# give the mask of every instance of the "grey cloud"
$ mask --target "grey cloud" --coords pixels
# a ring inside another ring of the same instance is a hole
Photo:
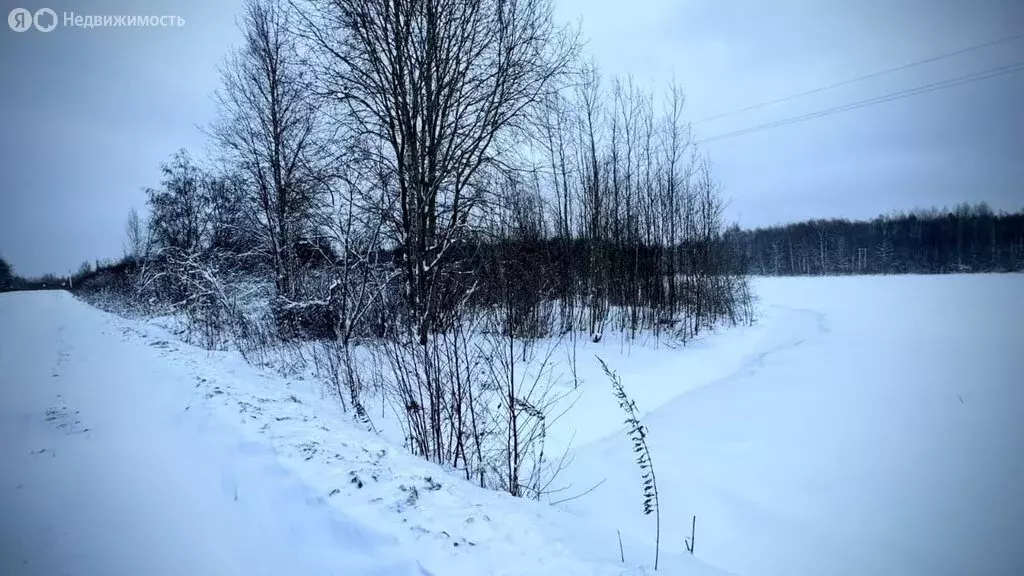
[[[181,146],[200,151],[204,140],[196,126],[210,121],[217,65],[237,36],[234,17],[241,0],[216,3],[197,0],[140,3],[127,0],[51,3],[23,2],[31,9],[48,4],[58,11],[104,14],[179,14],[188,22],[181,29],[57,30],[47,35],[0,30],[0,69],[4,78],[0,115],[4,178],[0,194],[0,250],[22,274],[71,271],[83,260],[119,255],[123,220],[130,207],[144,204],[142,189],[159,181],[159,163]],[[646,0],[555,0],[557,18],[582,21],[589,51],[608,73],[632,75],[639,84],[660,92],[674,76],[686,91],[689,118],[698,119],[1022,31],[1024,3],[1018,1],[848,0]],[[728,215],[747,227],[809,217],[869,217],[883,211],[925,205],[985,200],[997,208],[1024,208],[1024,122],[1019,103],[1024,101],[1024,72],[705,145],[730,203]],[[1021,60],[1023,41],[696,126],[697,137],[713,136]]]

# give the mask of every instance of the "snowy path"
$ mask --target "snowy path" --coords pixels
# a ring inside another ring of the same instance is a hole
[[[89,309],[62,293],[10,294],[0,298],[0,516],[0,574],[96,576],[262,574],[420,574],[416,563],[405,558],[394,542],[326,504],[315,492],[278,464],[272,453],[198,411],[185,409],[199,396],[194,384],[179,381],[182,373],[157,358],[157,348],[122,338],[105,314]]]

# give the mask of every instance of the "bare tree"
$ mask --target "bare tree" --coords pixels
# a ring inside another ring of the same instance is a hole
[[[424,345],[437,317],[438,288],[449,262],[449,250],[464,233],[481,199],[479,179],[487,169],[497,167],[535,106],[556,90],[578,51],[576,38],[553,24],[551,0],[332,0],[303,4],[304,33],[314,46],[324,90],[339,107],[354,141],[365,141],[364,155],[387,173],[397,195],[396,212],[387,219],[394,239],[402,251],[407,299],[419,340]]]
[[[487,370],[488,389],[492,389],[495,408],[487,413],[496,445],[487,450],[488,461],[484,463],[498,488],[515,496],[539,499],[550,492],[552,483],[565,466],[568,450],[552,459],[546,452],[547,431],[562,413],[556,412],[558,404],[572,392],[556,393],[567,381],[567,374],[556,369],[559,360],[555,354],[565,343],[561,337],[556,337],[539,344],[517,335],[517,305],[515,292],[507,290],[503,296],[504,302],[492,310],[489,329],[477,346]],[[570,374],[575,371],[574,357],[569,357],[567,369]]]
[[[322,175],[315,169],[325,148],[318,139],[318,109],[312,97],[295,36],[290,30],[290,10],[277,0],[246,0],[241,23],[244,44],[228,57],[221,70],[223,86],[216,94],[220,117],[210,132],[227,160],[247,180],[257,224],[273,265],[279,307],[299,299],[298,266],[295,249],[303,234],[311,232],[323,190]]]
[[[603,220],[605,209],[603,185],[606,179],[598,150],[601,145],[602,121],[604,114],[601,89],[600,76],[595,66],[584,69],[583,79],[576,89],[580,117],[578,123],[580,147],[577,154],[579,166],[580,192],[584,224],[582,234],[587,246],[588,281],[586,302],[589,313],[589,331],[593,339],[600,339],[607,314],[606,296],[607,270],[603,239],[605,235]]]
[[[820,262],[820,273],[826,275],[830,273],[831,269],[828,248],[828,241],[829,235],[824,222],[820,221],[816,223],[816,230],[818,242],[818,250]]]
[[[125,228],[126,240],[123,249],[126,257],[134,259],[144,258],[148,253],[150,243],[147,224],[139,214],[137,210],[133,207],[130,211],[126,221]]]

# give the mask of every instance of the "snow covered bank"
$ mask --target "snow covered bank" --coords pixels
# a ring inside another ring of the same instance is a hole
[[[430,574],[618,574],[643,572],[643,568],[619,564],[614,530],[590,525],[571,514],[476,488],[356,427],[312,381],[290,381],[261,374],[233,353],[209,353],[181,344],[161,329],[96,311],[62,292],[5,294],[0,297],[0,531],[0,574],[139,575]],[[717,574],[693,559],[682,559],[687,574]]]
[[[184,365],[159,358],[170,343],[141,343],[113,318],[88,308],[62,293],[6,294],[0,301],[3,324],[0,367],[4,382],[0,436],[4,437],[0,478],[3,574],[150,575],[215,574],[422,574],[416,564],[389,538],[335,507],[279,464],[271,451],[204,413],[201,387]]]

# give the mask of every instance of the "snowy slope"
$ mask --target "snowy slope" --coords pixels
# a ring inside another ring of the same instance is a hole
[[[311,381],[290,381],[262,374],[231,353],[209,353],[181,344],[159,328],[96,311],[63,292],[0,294],[0,574],[109,576],[126,575],[435,574],[642,574],[644,567],[619,563],[615,531],[547,506],[481,490],[356,427]],[[686,574],[721,574],[690,557],[675,563]],[[638,546],[625,535],[626,548]]]
[[[733,331],[708,339],[718,358],[743,349],[749,353],[716,377],[707,367],[707,350],[682,350],[671,364],[649,366],[610,356],[645,415],[662,503],[662,544],[671,551],[681,552],[696,514],[696,556],[709,564],[745,576],[1024,574],[1024,361],[1024,275],[980,275],[974,276],[759,279],[755,285],[762,302],[762,318],[757,330]],[[640,479],[613,406],[602,411],[578,416],[593,430],[596,421],[610,423],[607,437],[578,447],[566,478],[578,486],[605,480],[595,491],[563,507],[632,534],[654,534],[651,519],[638,513]]]

